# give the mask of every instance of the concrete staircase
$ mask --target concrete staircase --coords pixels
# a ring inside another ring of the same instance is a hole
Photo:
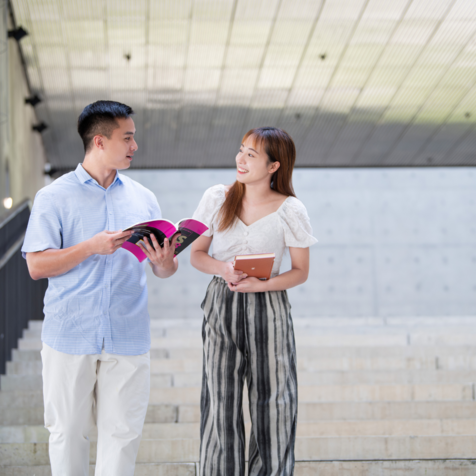
[[[299,385],[299,421],[296,448],[296,476],[388,476],[393,475],[476,476],[476,317],[437,318],[295,319],[295,327],[298,355]],[[149,406],[135,472],[136,476],[198,476],[199,434],[199,400],[201,376],[201,321],[195,320],[152,320],[152,387]],[[43,427],[40,348],[41,322],[31,321],[1,380],[0,403],[0,476],[44,476],[52,474],[48,465],[48,432]],[[95,434],[91,438],[91,475],[95,459]]]

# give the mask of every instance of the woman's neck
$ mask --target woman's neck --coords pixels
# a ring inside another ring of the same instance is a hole
[[[275,192],[271,189],[269,181],[265,183],[249,184],[245,184],[245,192],[243,198],[245,201],[251,204],[258,204],[264,202],[268,200],[273,196]]]

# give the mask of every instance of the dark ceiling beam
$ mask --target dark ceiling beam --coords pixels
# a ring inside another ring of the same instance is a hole
[[[28,96],[33,97],[34,95],[28,73],[24,54],[19,40],[16,41],[21,62],[24,75],[28,90]],[[11,0],[7,0],[7,4],[8,12],[13,32],[14,31],[19,31],[16,20]]]

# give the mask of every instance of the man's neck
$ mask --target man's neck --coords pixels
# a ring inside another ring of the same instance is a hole
[[[112,184],[116,176],[117,170],[104,167],[100,160],[94,160],[98,158],[91,157],[88,153],[83,160],[82,166],[91,177],[96,180],[99,185],[106,189]]]

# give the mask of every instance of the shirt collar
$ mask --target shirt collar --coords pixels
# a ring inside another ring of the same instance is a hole
[[[97,183],[95,179],[93,179],[83,167],[81,163],[79,163],[76,168],[75,173],[77,177],[81,183],[85,183],[91,180],[95,183]],[[111,186],[115,184],[116,181],[122,183],[122,181],[119,173],[116,170],[116,175],[111,185]]]

